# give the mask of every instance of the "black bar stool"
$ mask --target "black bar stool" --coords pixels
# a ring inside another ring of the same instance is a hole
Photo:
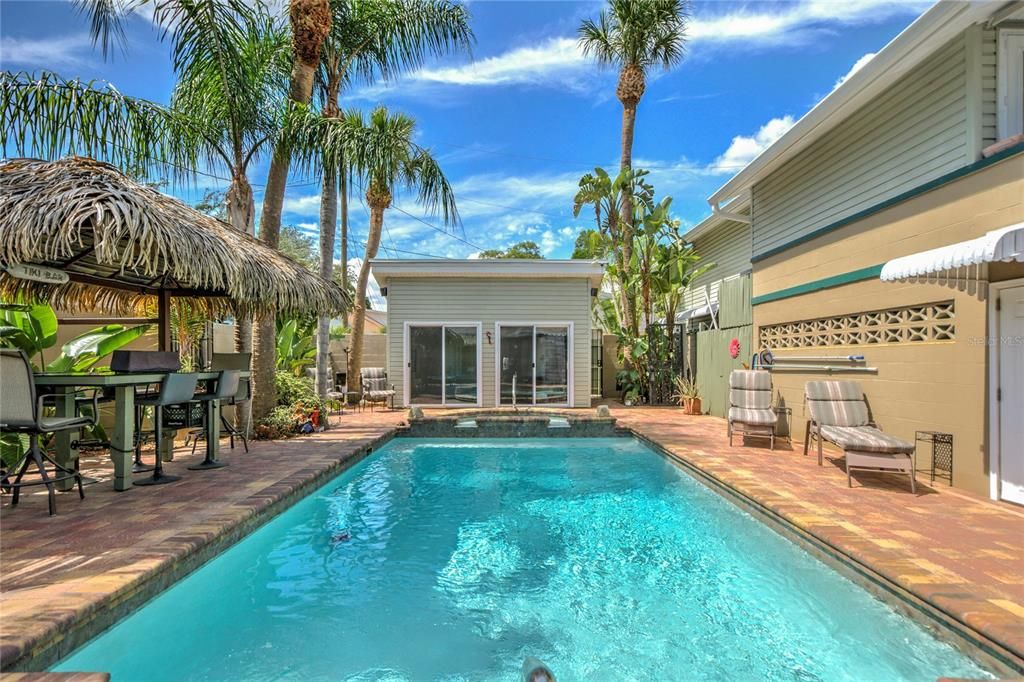
[[[143,486],[164,484],[180,480],[179,476],[167,475],[163,473],[161,450],[163,423],[163,408],[170,405],[189,403],[193,398],[198,382],[198,374],[169,373],[162,383],[159,394],[155,397],[144,398],[138,401],[139,406],[154,407],[155,432],[154,437],[156,450],[155,463],[152,476],[147,478],[134,481],[134,485]]]
[[[215,400],[220,402],[231,400],[239,392],[240,378],[240,370],[224,370],[219,372],[215,391],[196,397],[192,402],[204,404],[204,435],[206,439],[206,455],[202,462],[188,467],[189,470],[198,470],[215,469],[225,467],[226,463],[214,459],[213,452],[217,442],[205,435],[207,434],[209,416],[208,403]]]

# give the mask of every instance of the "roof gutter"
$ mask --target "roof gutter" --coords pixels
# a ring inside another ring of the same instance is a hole
[[[854,110],[874,97],[920,63],[937,49],[969,26],[986,18],[994,11],[1005,4],[1004,0],[970,0],[966,2],[944,2],[940,0],[891,41],[863,67],[822,100],[798,121],[795,125],[707,199],[713,209],[738,196],[841,122]]]

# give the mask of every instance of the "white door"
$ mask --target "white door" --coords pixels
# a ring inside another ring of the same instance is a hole
[[[1000,498],[1024,505],[1024,401],[1024,286],[1000,290],[999,333],[996,345],[999,355],[999,389],[1000,441],[999,446]]]

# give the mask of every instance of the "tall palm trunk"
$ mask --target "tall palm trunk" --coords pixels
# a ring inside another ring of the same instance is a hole
[[[366,305],[366,297],[371,260],[376,257],[380,245],[383,223],[384,211],[390,206],[391,196],[389,192],[376,190],[372,183],[366,194],[367,202],[370,208],[370,222],[365,254],[357,278],[350,343],[348,382],[350,390],[361,391],[360,373],[362,360]]]
[[[349,291],[348,246],[348,175],[344,166],[339,173],[340,215],[341,222],[340,239],[341,264],[342,268],[341,277],[341,284],[344,291]],[[350,309],[346,308],[343,314],[343,324],[347,327],[350,321]]]
[[[338,201],[338,190],[335,172],[331,169],[324,169],[321,198],[320,217],[320,253],[319,274],[326,280],[332,280]],[[323,315],[318,318],[316,360],[316,392],[325,399],[330,386],[331,367],[329,353],[329,341],[331,316]]]
[[[338,205],[338,185],[336,169],[324,167],[323,171],[320,213],[320,253],[319,274],[326,280],[332,280]],[[331,316],[323,315],[318,318],[317,331],[316,366],[316,388],[318,395],[325,399],[330,386],[331,368],[329,352],[329,341]],[[328,84],[326,103],[323,114],[325,118],[336,118],[338,114],[336,103],[340,86],[340,78]]]
[[[247,234],[255,234],[255,208],[253,191],[248,181],[244,168],[239,163],[233,171],[231,184],[226,194],[226,207],[228,222],[236,229]],[[236,330],[235,346],[238,353],[252,353],[253,339],[253,321],[251,317],[236,318]],[[237,403],[235,411],[235,426],[248,436],[251,430],[249,400]]]
[[[319,62],[321,46],[330,29],[331,14],[328,0],[290,0],[289,11],[294,52],[289,89],[289,99],[296,103],[307,104],[311,101],[315,72]],[[276,404],[275,368],[276,364],[276,341],[275,314],[267,311],[256,324],[253,365],[253,415],[256,420],[267,416]],[[268,173],[260,225],[260,238],[276,249],[279,243],[282,210],[291,158],[291,154],[285,143],[279,143],[275,148]]]
[[[628,64],[621,69],[616,94],[623,107],[622,120],[620,169],[631,168],[632,154],[637,107],[645,89],[645,79],[643,69],[634,64]],[[620,219],[622,239],[620,245],[624,267],[622,274],[624,282],[628,281],[634,231],[634,209],[630,187],[622,190]],[[630,301],[624,301],[625,322],[628,329],[635,335],[639,332],[638,313]],[[623,294],[629,296],[628,287],[623,286]]]

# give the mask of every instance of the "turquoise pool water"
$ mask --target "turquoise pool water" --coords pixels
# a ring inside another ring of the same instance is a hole
[[[62,662],[56,670],[110,670],[114,680],[519,680],[525,656],[545,660],[560,680],[933,680],[939,676],[986,677],[985,673],[960,654],[675,468],[668,460],[631,439],[446,440],[394,440]]]

